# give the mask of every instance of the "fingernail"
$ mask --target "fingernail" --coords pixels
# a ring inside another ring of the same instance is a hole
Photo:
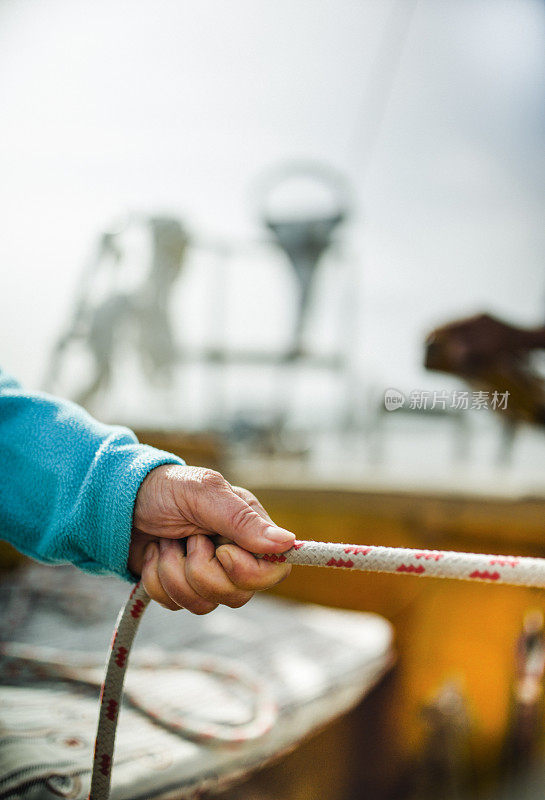
[[[227,547],[221,547],[216,552],[216,556],[226,571],[232,571],[234,563],[232,556]]]
[[[197,539],[197,535],[191,535],[186,541],[186,553],[189,557],[196,549],[198,545]]]
[[[156,547],[155,543],[150,543],[146,548],[144,554],[143,563],[148,563],[153,560],[156,552]]]
[[[295,535],[285,529],[274,526],[270,526],[265,529],[264,536],[271,541],[277,543],[295,542]]]

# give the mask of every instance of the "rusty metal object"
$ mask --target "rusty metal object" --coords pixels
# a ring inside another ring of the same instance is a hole
[[[430,370],[439,371],[460,377],[476,390],[502,393],[509,392],[508,407],[500,412],[514,422],[522,421],[545,426],[545,382],[533,367],[524,331],[485,314],[440,327],[429,333],[425,343],[425,367]]]

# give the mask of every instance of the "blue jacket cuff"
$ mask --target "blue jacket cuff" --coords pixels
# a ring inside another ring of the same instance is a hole
[[[90,560],[75,561],[77,567],[95,574],[115,574],[133,583],[137,579],[128,571],[127,564],[132,528],[133,511],[138,491],[144,479],[150,471],[164,464],[173,464],[184,465],[185,461],[170,453],[143,444],[113,442],[106,440],[96,457],[100,459],[101,484],[95,507],[97,517],[93,535],[88,538],[86,550]]]

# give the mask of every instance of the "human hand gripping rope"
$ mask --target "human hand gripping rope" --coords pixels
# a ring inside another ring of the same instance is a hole
[[[471,553],[304,541],[296,541],[289,551],[279,554],[258,556],[270,562],[284,562],[296,565],[319,566],[371,572],[381,572],[545,588],[545,559],[536,558],[475,554]],[[95,747],[93,768],[89,800],[108,800],[117,723],[122,696],[124,678],[132,645],[141,618],[150,600],[143,587],[137,583],[117,621],[101,692],[101,703]],[[264,695],[250,723],[236,727],[185,722],[163,721],[165,726],[194,740],[213,742],[241,742],[260,737],[273,726],[275,718],[274,704]],[[253,681],[257,695],[261,691],[258,682]],[[247,685],[253,682],[244,676]]]

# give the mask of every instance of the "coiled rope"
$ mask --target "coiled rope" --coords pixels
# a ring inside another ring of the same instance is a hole
[[[305,541],[296,541],[291,549],[285,553],[260,556],[266,561],[301,565],[331,567],[370,572],[381,572],[545,588],[545,559],[524,557],[490,555],[434,550],[427,550]],[[119,616],[111,645],[100,701],[100,708],[89,800],[108,800],[109,794],[116,730],[129,654],[141,619],[150,599],[142,586],[137,583]],[[254,689],[261,702],[257,702],[253,720],[241,726],[230,726],[198,722],[194,720],[157,720],[166,727],[193,739],[212,742],[243,742],[263,736],[274,724],[276,712],[274,705],[262,692],[262,688],[255,680]],[[238,674],[228,673],[229,678],[240,679]],[[206,664],[201,664],[199,668],[206,669]]]

